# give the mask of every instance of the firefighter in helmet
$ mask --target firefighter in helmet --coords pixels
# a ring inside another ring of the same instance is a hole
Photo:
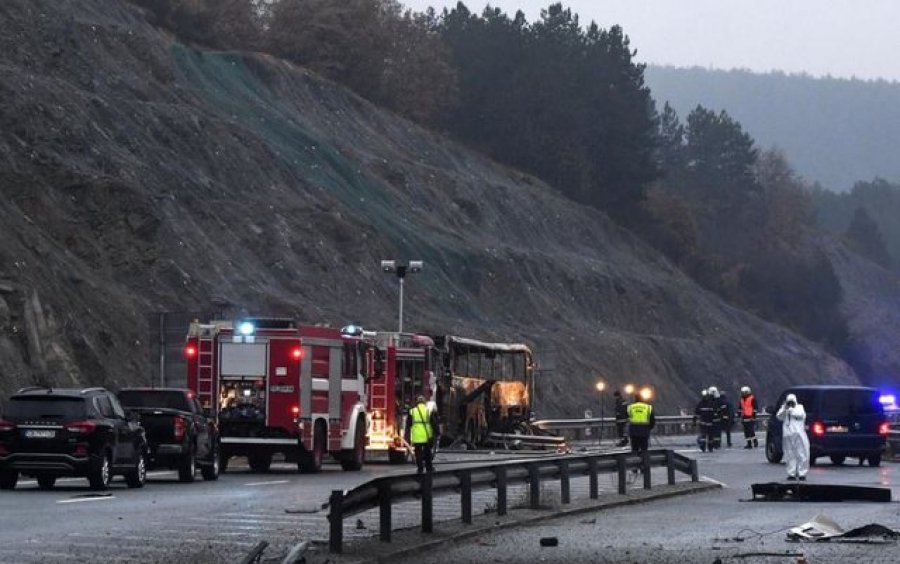
[[[758,447],[758,441],[756,435],[756,415],[758,412],[758,407],[756,399],[748,385],[741,388],[741,397],[739,403],[741,420],[746,442],[745,449],[749,449]]]

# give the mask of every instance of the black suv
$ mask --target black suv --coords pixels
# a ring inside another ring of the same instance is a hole
[[[5,404],[0,412],[0,489],[9,490],[15,488],[19,474],[34,476],[42,489],[52,488],[59,476],[87,477],[93,490],[106,489],[114,473],[124,475],[128,487],[139,488],[145,484],[147,445],[144,430],[136,420],[128,418],[114,394],[102,388],[72,389],[40,388],[25,388],[13,395]]]

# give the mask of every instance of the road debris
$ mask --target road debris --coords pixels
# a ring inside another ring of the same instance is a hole
[[[826,515],[818,514],[810,521],[788,531],[786,540],[796,542],[813,542],[826,541],[852,543],[879,544],[895,543],[900,537],[900,532],[876,523],[869,524],[849,530],[845,530],[833,520]]]
[[[891,502],[891,489],[887,488],[834,484],[787,483],[771,482],[765,483],[751,484],[753,501],[794,501],[817,502],[858,501]]]
[[[540,541],[540,546],[545,547],[554,547],[558,546],[559,542],[558,537],[541,537],[539,543]]]

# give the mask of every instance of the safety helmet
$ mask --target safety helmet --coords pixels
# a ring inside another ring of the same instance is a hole
[[[751,390],[749,386],[743,386],[741,389],[741,394],[744,395],[749,395],[751,392]]]
[[[708,389],[709,396],[710,395],[717,398],[719,397],[719,393],[718,389],[714,386],[713,386]]]

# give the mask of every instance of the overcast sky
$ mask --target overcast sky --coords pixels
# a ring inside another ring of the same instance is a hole
[[[900,80],[900,0],[571,0],[563,4],[581,16],[582,26],[594,20],[603,28],[619,24],[630,38],[632,47],[638,49],[637,62],[680,66],[697,66],[724,69],[740,68],[763,72],[778,70],[790,73],[806,72],[812,75],[850,78]],[[552,0],[492,0],[490,4],[512,15],[521,8],[530,22],[538,19],[541,10],[551,4]],[[429,6],[440,8],[456,5],[456,0],[400,0],[405,5],[419,12]],[[480,13],[488,2],[470,0],[465,3],[470,10]]]

